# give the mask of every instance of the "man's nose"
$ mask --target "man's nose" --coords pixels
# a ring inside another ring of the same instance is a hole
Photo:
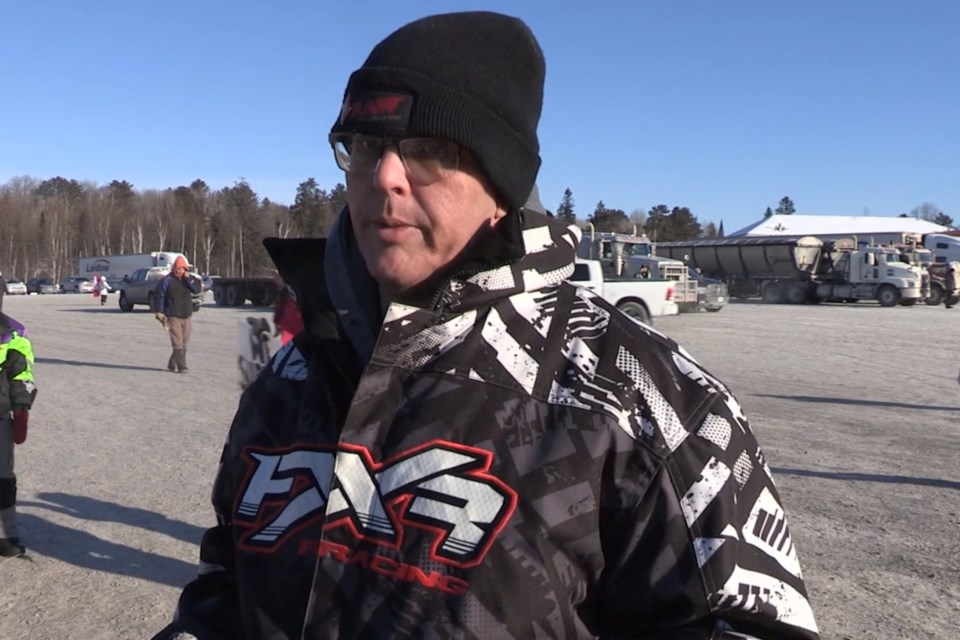
[[[397,149],[395,148],[386,148],[380,159],[373,178],[375,186],[385,191],[393,191],[406,189],[409,185],[407,178],[406,169]]]

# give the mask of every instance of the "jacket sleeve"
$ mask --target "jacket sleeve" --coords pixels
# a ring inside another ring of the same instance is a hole
[[[11,407],[31,409],[37,392],[32,369],[34,358],[31,341],[18,333],[13,333],[6,349],[6,355],[2,363],[2,374],[7,377],[9,383]]]
[[[243,637],[238,593],[233,568],[233,553],[232,532],[229,524],[223,523],[206,531],[201,541],[199,575],[185,587],[179,599],[173,622],[153,636],[153,640],[178,640],[188,634],[197,640],[230,640]]]
[[[720,386],[686,424],[678,423],[664,446],[664,455],[638,500],[620,510],[606,529],[604,544],[608,573],[603,590],[610,638],[644,637],[653,639],[682,638],[690,640],[741,639],[772,640],[815,640],[819,637],[811,606],[808,600],[797,555],[777,490],[756,440],[736,401]]]
[[[173,622],[154,636],[152,640],[177,640],[191,636],[197,640],[231,640],[244,637],[238,591],[235,572],[235,557],[233,531],[229,520],[227,467],[224,463],[230,452],[229,438],[224,450],[219,471],[214,484],[213,499],[218,525],[205,531],[200,544],[200,557],[197,577],[186,585],[179,598]]]
[[[189,290],[194,294],[198,294],[203,291],[203,287],[202,280],[196,276],[191,275],[186,279],[185,283]]]
[[[167,290],[168,290],[170,278],[171,276],[168,275],[159,280],[155,288],[156,308],[152,311],[166,313]]]

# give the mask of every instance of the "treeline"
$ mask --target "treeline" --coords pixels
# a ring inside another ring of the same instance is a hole
[[[272,273],[272,264],[261,244],[263,237],[314,237],[324,235],[345,203],[345,186],[339,183],[328,191],[320,187],[312,177],[298,185],[293,206],[277,204],[259,196],[245,180],[215,191],[199,178],[188,185],[160,190],[138,190],[126,180],[116,180],[104,185],[58,177],[42,180],[26,176],[12,179],[0,186],[0,268],[7,277],[48,277],[58,280],[77,271],[79,257],[160,251],[183,251],[200,272],[229,276],[265,276]],[[710,223],[702,226],[689,208],[658,205],[647,211],[636,210],[629,216],[621,210],[607,208],[601,200],[588,220],[598,231],[645,232],[653,239],[663,241],[701,236],[714,237],[724,232]],[[555,214],[561,219],[588,226],[576,217],[572,192],[568,188]]]
[[[312,177],[297,187],[293,206],[282,205],[260,197],[245,180],[215,191],[199,178],[188,185],[160,190],[137,190],[127,181],[115,180],[104,186],[60,177],[43,180],[23,176],[0,185],[0,270],[8,277],[50,277],[56,280],[76,272],[80,256],[138,253],[163,250],[184,252],[200,272],[229,276],[267,276],[273,267],[260,241],[266,236],[307,237],[324,235],[345,203],[345,186],[338,183],[330,190],[321,189]],[[724,237],[723,223],[701,222],[688,207],[659,204],[646,210],[634,209],[629,215],[621,209],[609,208],[601,200],[586,219],[577,217],[572,190],[568,188],[552,213],[564,221],[600,231],[647,234],[653,241],[661,242],[702,237]],[[953,219],[929,202],[912,210],[910,215],[953,227]],[[764,215],[795,213],[794,202],[785,195],[774,212],[768,207]]]
[[[294,206],[279,205],[259,196],[244,179],[231,186],[215,191],[199,178],[186,187],[138,191],[127,181],[115,180],[105,186],[58,177],[40,181],[30,177],[17,177],[0,186],[0,268],[6,277],[27,278],[45,276],[56,280],[76,272],[79,257],[169,250],[184,252],[199,271],[227,276],[260,276],[272,273],[272,265],[260,241],[267,236],[322,236],[345,201],[345,187],[340,183],[328,192],[319,188],[313,178],[299,184]]]
[[[576,224],[587,230],[592,224],[594,231],[636,234],[645,233],[654,242],[677,241],[700,237],[712,238],[724,236],[723,223],[718,226],[711,222],[701,223],[688,207],[670,206],[663,204],[658,204],[648,210],[634,209],[628,217],[626,211],[607,207],[603,201],[598,202],[591,215],[584,221],[577,218],[572,191],[567,187],[555,213],[556,217],[569,224]]]

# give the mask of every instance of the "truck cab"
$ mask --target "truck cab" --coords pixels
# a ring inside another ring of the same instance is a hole
[[[929,292],[929,276],[923,267],[910,265],[904,262],[899,250],[893,247],[867,246],[854,248],[838,243],[831,256],[829,269],[825,275],[841,281],[837,283],[825,282],[817,287],[816,293],[818,297],[826,299],[836,298],[853,299],[875,299],[884,307],[899,305],[910,306],[926,298]]]
[[[904,242],[896,245],[902,261],[908,264],[926,269],[930,279],[928,295],[925,300],[926,304],[933,306],[943,304],[949,308],[960,302],[960,261],[938,261],[933,251],[924,247],[919,238],[912,234],[904,234]]]

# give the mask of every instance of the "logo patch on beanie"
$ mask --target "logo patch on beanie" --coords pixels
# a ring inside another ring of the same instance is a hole
[[[371,92],[360,95],[347,94],[340,113],[340,126],[384,125],[394,128],[406,128],[410,118],[413,104],[413,95],[404,93],[386,92]]]

